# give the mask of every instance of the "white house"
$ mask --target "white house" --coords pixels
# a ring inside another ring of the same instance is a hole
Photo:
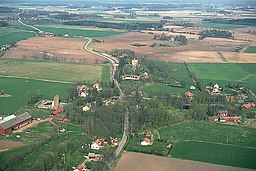
[[[99,139],[98,139],[94,142],[92,142],[91,147],[91,149],[98,150],[101,148],[101,143]]]
[[[147,138],[144,138],[144,139],[141,143],[142,146],[145,146],[152,145],[151,140]]]

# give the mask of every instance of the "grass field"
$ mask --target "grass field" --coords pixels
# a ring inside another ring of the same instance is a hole
[[[29,31],[36,31],[36,30],[30,27],[25,26],[19,23],[15,24],[12,24],[8,26],[9,28],[22,30]]]
[[[255,160],[256,144],[256,129],[252,128],[233,125],[228,125],[224,124],[216,123],[194,121],[192,122],[186,122],[158,129],[161,137],[161,141],[154,141],[154,145],[145,147],[139,145],[139,142],[142,140],[143,136],[134,136],[130,141],[126,149],[131,151],[154,154],[166,156],[169,152],[166,145],[171,143],[174,147],[170,154],[173,157],[205,162],[226,165],[249,168],[256,168]],[[154,134],[155,136],[158,134]]]
[[[198,63],[192,64],[193,63],[189,64],[188,65],[188,66],[192,73],[193,73],[200,79],[205,83],[208,84],[209,82],[216,83],[223,87],[225,85],[229,83],[237,84],[238,82],[242,84],[247,86],[255,92],[256,92],[256,85],[255,87],[256,81],[256,72],[255,67],[256,69],[256,64],[230,64],[226,63],[220,64],[216,63],[202,64]]]
[[[247,53],[256,53],[256,46],[250,46],[246,48],[244,52]]]
[[[42,26],[36,26],[40,29],[46,32],[51,32],[55,34],[67,34],[67,33],[73,36],[79,36],[95,38],[102,37],[117,35],[122,34],[127,32],[125,32],[108,30],[90,29],[92,30],[86,29],[82,29],[79,27],[80,28],[69,26],[68,28],[64,26],[65,27],[59,27],[61,26],[56,27]]]
[[[168,65],[168,70],[170,74],[175,79],[173,83],[174,85],[176,81],[181,82],[181,81],[185,81],[185,87],[183,88],[177,87],[173,87],[166,85],[161,84],[157,84],[149,86],[144,87],[143,91],[150,95],[164,94],[168,93],[169,94],[183,94],[187,91],[188,91],[190,86],[194,84],[184,64],[182,63],[167,63]]]
[[[5,44],[10,44],[8,45],[14,44],[19,41],[22,40],[27,39],[27,38],[35,36],[35,33],[31,32],[28,32],[15,29],[7,28],[0,28],[0,47]]]
[[[245,25],[238,25],[226,24],[210,23],[204,22],[202,23],[194,26],[198,27],[207,28],[219,29],[228,30],[232,30],[242,28],[249,27]]]
[[[256,160],[255,156],[256,152],[256,148],[250,148],[235,146],[226,145],[222,144],[208,143],[203,142],[187,141],[189,142],[185,142],[177,144],[172,151],[171,154],[172,157],[198,161],[217,164],[233,166],[240,167],[255,169],[256,169]]]
[[[54,81],[72,82],[79,81],[89,81],[94,82],[98,80],[101,80],[103,69],[103,65],[90,65],[75,63],[54,62],[50,61],[31,61],[3,59],[1,60],[0,61],[0,75],[9,76],[23,77],[27,77],[31,79],[42,79]],[[106,72],[108,71],[105,68]]]
[[[26,104],[26,99],[28,91],[32,90],[36,91],[38,90],[43,95],[44,99],[53,99],[53,97],[57,94],[59,94],[60,98],[62,101],[66,101],[67,97],[67,89],[71,87],[72,85],[73,84],[56,83],[40,81],[27,79],[7,78],[0,78],[0,91],[2,91],[6,93],[11,95],[13,97],[1,98],[0,99],[0,115],[4,115],[13,113]]]

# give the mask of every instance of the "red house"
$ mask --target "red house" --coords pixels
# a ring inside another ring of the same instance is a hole
[[[63,110],[62,108],[59,108],[53,112],[52,111],[52,115],[56,115],[64,111]]]
[[[245,104],[241,107],[244,109],[249,109],[255,107],[256,105],[255,103],[249,103]]]
[[[18,116],[16,116],[16,117],[0,123],[0,134],[7,134],[11,132],[15,129],[18,129],[32,122],[32,116],[27,112],[22,114]]]

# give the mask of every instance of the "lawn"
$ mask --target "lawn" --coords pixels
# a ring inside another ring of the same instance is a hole
[[[13,44],[17,44],[15,43],[21,40],[27,39],[27,38],[35,36],[35,33],[31,32],[28,32],[15,29],[9,28],[0,28],[0,47],[5,44],[9,44],[9,45]]]
[[[218,83],[221,87],[229,83],[231,83],[235,84],[240,83],[247,86],[255,92],[256,92],[256,85],[255,87],[256,81],[256,72],[255,67],[256,69],[256,64],[239,64],[219,63],[214,63],[208,64],[198,63],[192,64],[188,64],[188,66],[192,73],[193,73],[201,80],[206,84],[210,82],[214,83]]]
[[[250,148],[235,146],[220,144],[191,141],[187,141],[187,142],[180,143],[175,146],[171,153],[172,157],[198,161],[203,162],[233,166],[247,168],[256,169],[256,160],[255,156],[256,152],[256,148]]]
[[[40,29],[46,32],[51,32],[55,34],[67,34],[67,33],[73,36],[79,36],[95,38],[102,37],[117,35],[122,34],[127,32],[119,31],[108,30],[92,29],[80,29],[76,27],[69,26],[68,28],[64,26],[63,27],[59,27],[41,26],[36,26]]]
[[[41,81],[28,79],[6,78],[0,78],[0,91],[11,95],[13,97],[0,98],[0,115],[4,115],[11,114],[15,112],[19,109],[26,104],[27,97],[28,91],[34,90],[35,91],[40,91],[40,94],[42,94],[44,99],[53,99],[53,97],[57,94],[59,94],[61,101],[66,101],[67,99],[67,92],[68,88],[72,87],[72,84],[57,83]]]
[[[19,60],[3,59],[1,60],[0,61],[0,75],[9,76],[23,77],[27,77],[31,79],[38,79],[56,81],[68,82],[83,81],[89,81],[94,82],[98,80],[101,80],[103,69],[103,65],[90,65],[75,63],[56,62],[48,61],[35,61]]]
[[[238,25],[228,24],[224,24],[212,23],[204,22],[202,23],[194,26],[197,27],[208,28],[219,29],[228,30],[232,30],[242,28],[249,27],[245,25]]]
[[[249,48],[248,46],[244,52],[247,53],[256,53],[256,46],[249,46]]]

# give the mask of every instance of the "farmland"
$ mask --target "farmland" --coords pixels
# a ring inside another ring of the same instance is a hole
[[[28,79],[6,78],[2,78],[1,77],[0,82],[1,91],[5,93],[9,94],[13,97],[4,98],[0,98],[0,109],[1,107],[0,115],[4,115],[16,112],[17,110],[26,104],[26,100],[28,91],[34,90],[35,91],[40,91],[40,92],[43,96],[43,98],[48,99],[53,99],[53,97],[57,94],[59,94],[60,98],[62,101],[66,101],[67,97],[67,89],[71,87],[73,85],[71,84],[55,83]]]
[[[62,101],[66,101],[67,97],[67,90],[71,87],[73,82],[78,81],[84,81],[93,83],[100,80],[107,81],[109,80],[109,67],[106,65],[87,65],[75,63],[59,63],[55,62],[35,61],[13,60],[9,60],[4,59],[0,60],[1,72],[0,87],[2,92],[6,93],[11,95],[11,97],[5,98],[0,98],[0,107],[1,109],[0,114],[13,113],[26,104],[26,99],[28,91],[33,90],[38,91],[42,94],[44,99],[51,99],[57,94],[59,94]],[[81,72],[87,73],[81,76]]]
[[[230,24],[226,24],[210,23],[204,22],[198,25],[195,26],[205,28],[219,29],[228,30],[232,30],[242,28],[249,27],[245,25],[236,25]]]
[[[219,85],[223,86],[229,83],[233,83],[235,84],[240,83],[244,85],[246,85],[250,88],[255,92],[256,92],[255,86],[254,86],[256,81],[255,70],[256,65],[254,64],[221,64],[214,63],[210,64],[188,64],[189,68],[191,71],[193,73],[200,79],[205,83],[207,84],[210,82],[218,83]],[[244,69],[247,68],[248,66],[248,69]]]
[[[29,79],[37,79],[42,80],[57,81],[67,83],[67,82],[84,81],[82,80],[94,82],[101,79],[103,68],[103,66],[99,65],[88,65],[76,63],[73,64],[69,63],[63,63],[65,62],[60,63],[56,62],[33,61],[17,60],[4,59],[0,60],[0,74],[4,76],[22,77],[26,77]],[[87,73],[82,75],[81,74],[81,73]]]
[[[61,27],[56,27],[42,26],[38,26],[38,28],[46,32],[50,32],[56,34],[69,34],[75,37],[76,36],[88,37],[93,38],[103,37],[117,35],[124,33],[126,32],[113,31],[111,30],[104,30],[90,29],[92,30],[84,29],[69,28]]]
[[[188,142],[183,142],[176,145],[171,153],[172,157],[198,161],[210,163],[240,167],[255,169],[256,167],[256,160],[255,158],[256,148],[249,148],[238,146],[232,146],[228,145],[211,143],[202,142],[190,141],[186,141]]]
[[[17,44],[15,43],[21,40],[26,39],[27,39],[27,38],[35,36],[36,35],[32,32],[28,32],[15,29],[5,28],[0,28],[0,47],[5,44],[10,44],[8,45]]]
[[[49,38],[43,37],[36,37],[18,42],[16,47],[13,48],[9,51],[3,56],[4,58],[27,59],[33,59],[50,60],[72,62],[80,62],[92,64],[95,63],[104,63],[107,61],[106,60],[88,52],[83,49],[85,44],[87,40],[82,38],[55,38],[57,37],[52,38],[48,37]]]
[[[208,170],[206,171],[214,171],[218,170],[227,171],[250,171],[250,169],[246,169],[227,166],[219,165],[212,164],[199,162],[186,160],[182,160],[174,158],[169,158],[153,155],[144,154],[131,152],[125,152],[122,156],[120,160],[117,164],[113,171],[131,171],[129,170],[138,171],[144,171],[146,167],[148,171],[157,171],[155,170],[162,171],[170,170],[181,171],[189,171],[193,170],[202,171]]]

